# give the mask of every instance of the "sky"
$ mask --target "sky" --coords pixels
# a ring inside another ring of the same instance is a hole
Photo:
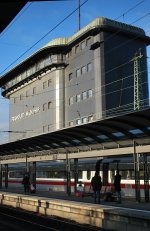
[[[2,76],[8,71],[53,39],[60,37],[67,37],[71,36],[78,31],[78,0],[57,1],[29,2],[26,5],[0,35],[0,76]],[[85,26],[97,17],[105,17],[143,28],[147,36],[150,36],[150,0],[80,0],[81,7],[80,11],[81,17],[81,28]],[[9,118],[9,101],[0,96],[0,144],[3,143],[8,142]],[[150,46],[147,47],[148,65],[148,72],[150,72]]]

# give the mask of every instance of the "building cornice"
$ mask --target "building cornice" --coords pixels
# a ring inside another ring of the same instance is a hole
[[[110,19],[102,17],[98,17],[86,26],[72,36],[67,38],[57,38],[51,41],[44,46],[36,52],[17,65],[5,74],[0,78],[0,87],[1,87],[5,84],[12,79],[20,72],[29,65],[35,60],[37,60],[41,58],[49,52],[56,53],[58,53],[65,50],[67,52],[70,48],[72,46],[76,43],[77,43],[86,35],[94,32],[97,33],[101,31],[114,31],[118,34],[123,33],[129,36],[134,36],[135,38],[144,40],[147,45],[150,44],[150,37],[146,36],[144,30],[138,27],[137,27]]]

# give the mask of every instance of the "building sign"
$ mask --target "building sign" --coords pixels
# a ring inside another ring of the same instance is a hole
[[[20,120],[27,117],[31,117],[30,116],[35,114],[39,112],[40,111],[40,107],[36,107],[36,108],[28,110],[29,111],[23,112],[21,113],[16,116],[14,116],[12,117],[12,121],[15,121]]]

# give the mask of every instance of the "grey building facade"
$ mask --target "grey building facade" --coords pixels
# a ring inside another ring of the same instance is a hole
[[[10,141],[21,139],[75,126],[115,116],[122,113],[124,114],[135,110],[135,87],[138,93],[138,111],[147,107],[149,102],[147,64],[146,55],[146,47],[150,42],[150,38],[146,36],[142,29],[129,25],[101,17],[96,19],[69,38],[59,38],[50,42],[4,75],[0,80],[0,87],[2,87],[2,95],[10,99],[10,131],[14,131],[10,135]],[[137,76],[138,83],[134,82]]]

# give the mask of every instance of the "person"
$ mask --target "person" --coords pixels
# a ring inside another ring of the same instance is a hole
[[[118,171],[117,169],[116,174],[114,178],[114,187],[117,197],[117,203],[121,203],[121,175],[119,173],[119,169]]]
[[[80,180],[77,186],[76,196],[79,197],[83,195],[84,186],[83,185],[81,181]]]
[[[22,181],[22,183],[24,186],[24,190],[25,194],[27,191],[29,194],[30,190],[30,182],[29,177],[26,173]]]
[[[95,172],[95,175],[96,176],[92,177],[91,183],[94,193],[94,203],[97,203],[97,201],[99,205],[100,201],[100,192],[102,185],[101,178],[98,172]]]

